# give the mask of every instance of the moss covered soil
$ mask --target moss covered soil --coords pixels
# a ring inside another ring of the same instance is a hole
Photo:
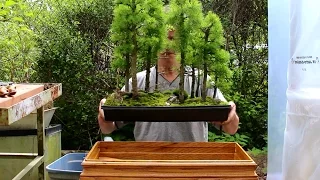
[[[140,91],[138,96],[137,98],[133,98],[132,93],[118,93],[116,92],[111,94],[106,97],[106,101],[104,105],[109,106],[150,106],[154,107],[159,106],[211,106],[228,105],[228,103],[209,97],[207,97],[205,102],[203,101],[202,101],[201,97],[190,98],[190,97],[186,92],[185,95],[185,102],[183,103],[179,103],[177,99],[168,103],[168,99],[174,99],[175,95],[176,97],[178,92],[179,91],[176,90],[172,91],[158,92],[148,93]]]

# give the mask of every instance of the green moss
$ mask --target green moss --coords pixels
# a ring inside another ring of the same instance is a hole
[[[177,89],[173,91],[173,95],[178,96],[179,96],[179,94],[180,90],[178,89]],[[185,90],[184,92],[184,100],[188,99],[189,96],[187,92]]]
[[[172,95],[176,95],[177,91],[177,90],[170,90],[159,93],[161,92],[148,93],[140,91],[139,94],[138,98],[134,99],[132,98],[132,94],[130,93],[126,93],[122,95],[115,93],[113,93],[106,98],[106,102],[105,105],[112,106],[167,106],[167,101]],[[220,100],[216,100],[210,97],[207,97],[206,101],[204,103],[199,96],[199,98],[189,98],[188,94],[186,94],[187,97],[184,103],[181,104],[176,102],[177,103],[172,103],[171,106],[202,106],[223,105],[227,105],[227,103],[225,102],[221,102]]]

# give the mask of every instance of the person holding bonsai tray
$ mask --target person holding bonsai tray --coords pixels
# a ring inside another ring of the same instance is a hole
[[[208,122],[135,122],[134,135],[136,141],[171,141],[175,142],[184,141],[189,141],[204,142],[208,141]],[[179,63],[176,59],[174,52],[168,50],[165,52],[161,53],[158,59],[158,90],[161,91],[177,89],[179,88]],[[216,128],[220,129],[229,134],[234,134],[237,132],[239,123],[239,118],[236,112],[236,106],[233,102],[229,102],[231,109],[227,119],[223,122],[211,122]],[[100,108],[105,102],[105,98],[100,101],[99,107],[98,120],[100,128],[103,134],[110,134],[115,130],[124,126],[126,124],[119,122],[105,121],[104,116],[104,111]],[[190,95],[191,91],[191,87],[192,73],[191,68],[185,67],[185,86],[184,88]],[[137,73],[138,89],[145,90],[145,84],[146,70],[141,72]],[[150,93],[155,89],[156,76],[157,74],[155,67],[152,67],[150,73]],[[226,101],[226,100],[218,88],[216,98],[222,101]],[[214,93],[214,89],[207,89],[207,95],[212,97]],[[130,78],[129,87],[129,91],[131,91],[131,80]],[[171,39],[174,37],[169,37],[167,38]],[[125,90],[124,86],[121,90]],[[200,94],[201,90],[199,90]]]
[[[204,141],[208,141],[208,126],[207,122],[135,122],[134,133],[136,141],[198,141],[196,142]],[[178,65],[174,55],[171,54],[167,56],[160,56],[158,63],[159,70],[158,81],[159,90],[177,89],[179,86],[179,73],[175,70]],[[234,134],[238,131],[239,118],[236,112],[236,106],[233,102],[229,102],[231,109],[227,120],[221,123],[219,122],[212,122],[216,127],[221,129],[228,134]],[[119,122],[105,121],[104,118],[104,113],[101,107],[104,103],[106,99],[102,99],[99,106],[98,123],[103,134],[108,134],[119,128],[123,127],[125,124]],[[145,71],[137,73],[139,89],[144,89],[145,75]],[[191,90],[190,75],[186,73],[185,84],[185,90],[190,93]],[[154,66],[151,70],[150,83],[151,84],[150,88],[154,88],[155,80],[156,71]],[[219,89],[216,97],[222,101],[226,101]],[[208,89],[208,96],[213,96],[213,89]],[[131,90],[130,86],[129,90]]]

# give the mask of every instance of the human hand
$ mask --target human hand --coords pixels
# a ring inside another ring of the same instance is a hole
[[[98,120],[99,126],[101,130],[102,133],[105,134],[109,134],[116,129],[113,121],[106,121],[105,118],[104,112],[102,108],[101,110],[101,106],[106,102],[106,99],[102,99],[100,102],[98,112],[99,110],[98,116]]]
[[[100,102],[98,112],[99,110],[98,117],[98,118],[104,120],[104,112],[101,108],[101,107],[106,101],[105,97],[104,100],[103,98]]]
[[[235,118],[237,116],[236,111],[236,106],[234,102],[230,101],[228,104],[232,107],[230,107],[231,109],[228,115],[228,119],[227,120],[222,122],[216,122],[218,121],[211,122],[215,125],[226,125],[231,123]]]

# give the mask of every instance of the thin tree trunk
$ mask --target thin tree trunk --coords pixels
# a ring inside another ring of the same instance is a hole
[[[131,54],[127,53],[125,59],[126,57],[126,62],[125,77],[125,91],[128,92],[129,92],[129,87],[130,71],[130,55]]]
[[[184,33],[186,33],[184,29],[184,20],[185,22],[184,16],[182,13],[180,16],[181,19],[180,20],[179,26],[180,25],[181,30],[180,34],[181,33],[180,37],[182,41],[180,46],[181,48],[181,53],[180,70],[180,74],[179,91],[179,101],[180,103],[184,103],[184,83],[185,63],[185,52],[187,44],[187,40],[184,35]]]
[[[215,81],[214,84],[215,82],[214,89],[213,99],[215,99],[217,94],[217,85],[216,87],[217,79],[219,78],[215,77]]]
[[[156,74],[155,87],[155,91],[158,91],[158,65],[157,62],[155,67],[156,69]]]
[[[199,91],[201,78],[200,73],[200,69],[198,66],[198,71],[197,76],[198,74],[197,81],[197,86],[196,93],[196,97],[199,97],[200,96]]]
[[[195,72],[195,66],[196,65],[192,64],[192,78],[191,93],[191,98],[194,98],[195,96],[195,90],[194,92],[195,84],[195,79],[196,81]]]
[[[202,90],[201,94],[202,98],[202,101],[206,101],[207,91],[207,86],[206,88],[207,80],[207,75],[208,73],[207,68],[207,64],[205,60],[203,65],[204,69],[203,77],[204,75],[203,79]],[[207,55],[203,56],[206,57],[206,56]]]
[[[132,40],[133,42],[134,48],[133,46],[132,55],[131,68],[132,84],[132,88],[133,98],[137,98],[138,96],[137,78],[137,56],[138,50],[137,37],[137,33],[136,29],[134,29],[133,34]]]
[[[207,85],[206,87],[207,81],[208,68],[207,61],[207,51],[205,47],[203,51],[204,52],[203,55],[203,66],[204,70],[203,79],[202,90],[201,94],[202,98],[202,101],[206,101],[207,91]],[[205,38],[204,36],[205,40],[204,38],[205,41],[205,44],[207,44],[210,32],[210,27],[205,33]]]
[[[181,58],[180,73],[179,91],[179,99],[180,103],[184,103],[184,75],[185,71],[184,67],[185,61],[185,53],[183,49],[181,52]]]
[[[150,53],[152,53],[151,49],[152,51],[151,47],[149,47],[147,52],[146,67],[146,74],[145,87],[145,91],[148,92],[150,91],[150,86],[149,88],[150,82],[150,76],[151,60],[152,54]]]

